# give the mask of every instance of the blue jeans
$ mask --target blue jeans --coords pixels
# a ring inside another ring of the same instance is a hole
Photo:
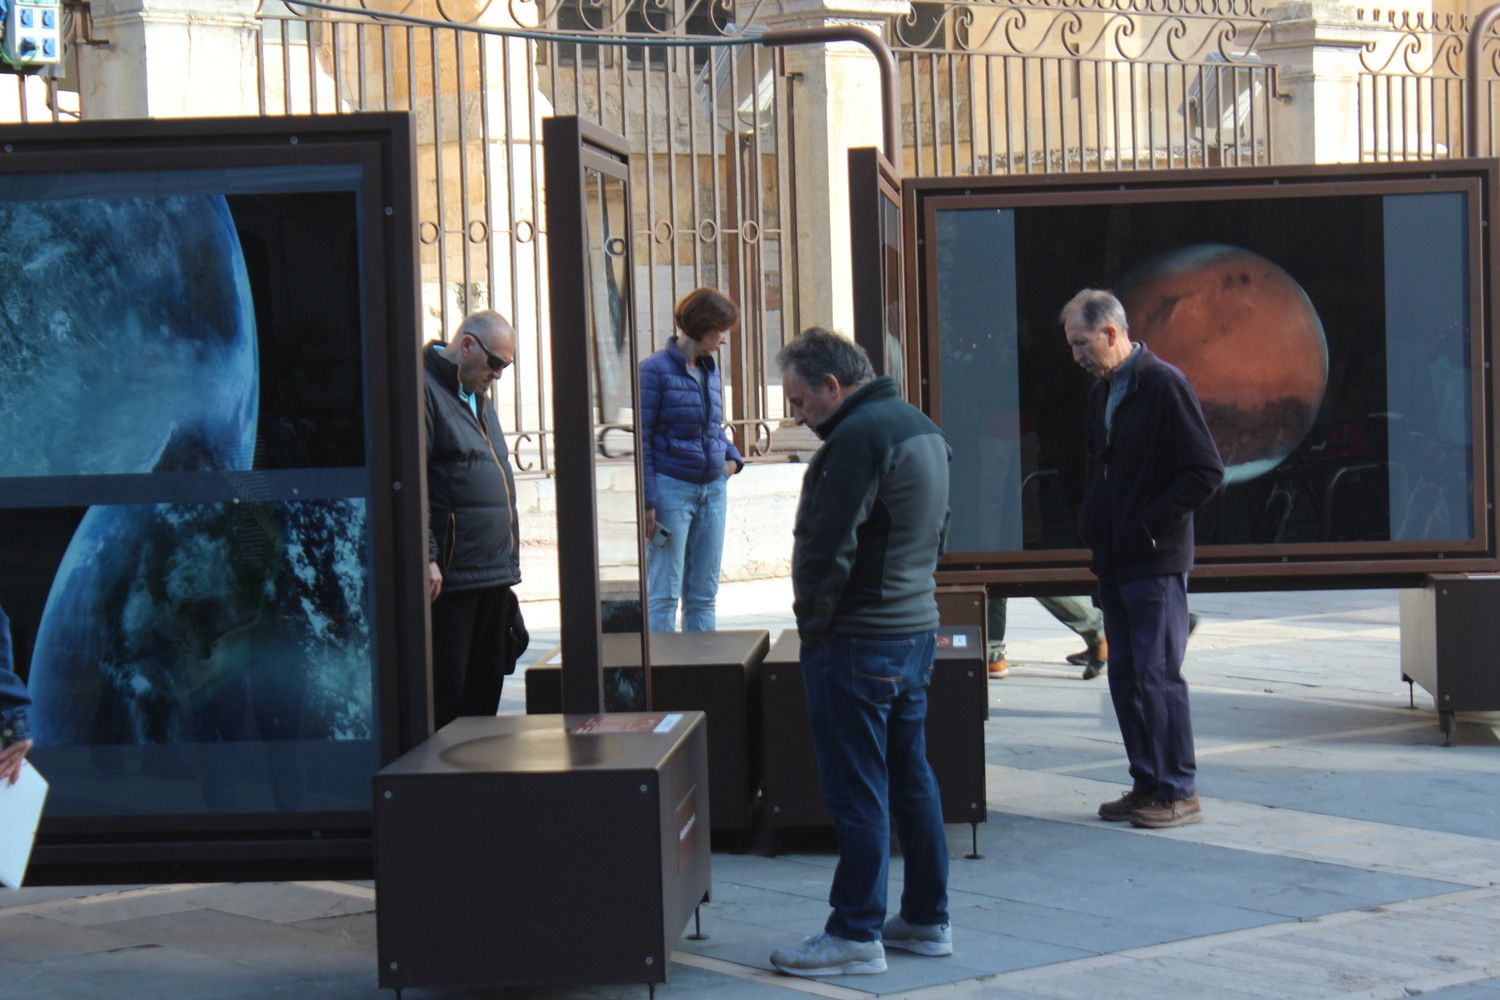
[[[679,601],[682,605],[682,626],[684,631],[714,631],[716,624],[716,598],[719,584],[727,505],[727,477],[719,476],[708,484],[692,484],[660,473],[656,477],[656,520],[671,533],[665,546],[648,545],[649,624],[652,632],[675,631]]]
[[[802,643],[800,658],[824,801],[834,821],[840,855],[828,899],[833,910],[824,928],[828,934],[855,941],[878,940],[886,916],[891,820],[899,835],[905,871],[900,913],[910,924],[927,925],[948,923],[947,902],[948,855],[937,783],[925,753],[925,716],[935,653],[934,631],[901,636],[836,636]]]
[[[14,671],[12,637],[9,619],[4,610],[0,608],[0,723],[8,723],[29,706],[31,699],[25,684]]]
[[[1108,677],[1111,696],[1129,763],[1134,789],[1171,802],[1195,794],[1196,765],[1187,686],[1181,672],[1189,627],[1185,574],[1146,577],[1118,582],[1100,579],[1100,599],[1110,652]]]

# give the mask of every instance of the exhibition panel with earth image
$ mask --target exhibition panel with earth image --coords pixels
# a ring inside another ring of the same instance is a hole
[[[370,477],[360,310],[360,172],[349,165],[9,175],[0,207],[0,404],[0,603],[12,621],[14,665],[33,691],[34,762],[51,783],[50,817],[367,810],[370,775],[378,766],[371,586]]]

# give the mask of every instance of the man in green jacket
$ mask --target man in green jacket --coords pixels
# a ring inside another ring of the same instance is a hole
[[[932,957],[953,954],[946,893],[948,858],[937,784],[926,757],[924,727],[938,621],[933,574],[947,532],[950,447],[930,419],[902,400],[891,377],[875,378],[865,351],[843,337],[813,327],[784,347],[779,356],[785,396],[797,421],[811,427],[824,443],[807,468],[796,518],[793,559],[794,610],[801,642],[801,663],[824,800],[835,823],[839,852],[824,932],[807,938],[800,947],[773,951],[770,962],[784,973],[803,977],[885,972],[884,944]],[[900,912],[886,919],[890,826],[893,819],[901,840],[905,874]]]

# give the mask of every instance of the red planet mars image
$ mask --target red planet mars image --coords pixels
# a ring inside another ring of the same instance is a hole
[[[1120,282],[1117,292],[1126,310],[1130,336],[1185,372],[1196,390],[1225,465],[1227,483],[1249,481],[1275,468],[1303,439],[1316,417],[1326,388],[1328,372],[1327,342],[1320,318],[1302,287],[1279,265],[1253,252],[1223,244],[1199,244],[1172,250],[1149,261]]]

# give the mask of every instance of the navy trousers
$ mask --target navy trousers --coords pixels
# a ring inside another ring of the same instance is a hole
[[[1116,581],[1100,579],[1100,602],[1110,654],[1108,677],[1111,696],[1129,762],[1134,789],[1168,802],[1195,794],[1196,767],[1187,686],[1181,672],[1189,628],[1185,573]]]

